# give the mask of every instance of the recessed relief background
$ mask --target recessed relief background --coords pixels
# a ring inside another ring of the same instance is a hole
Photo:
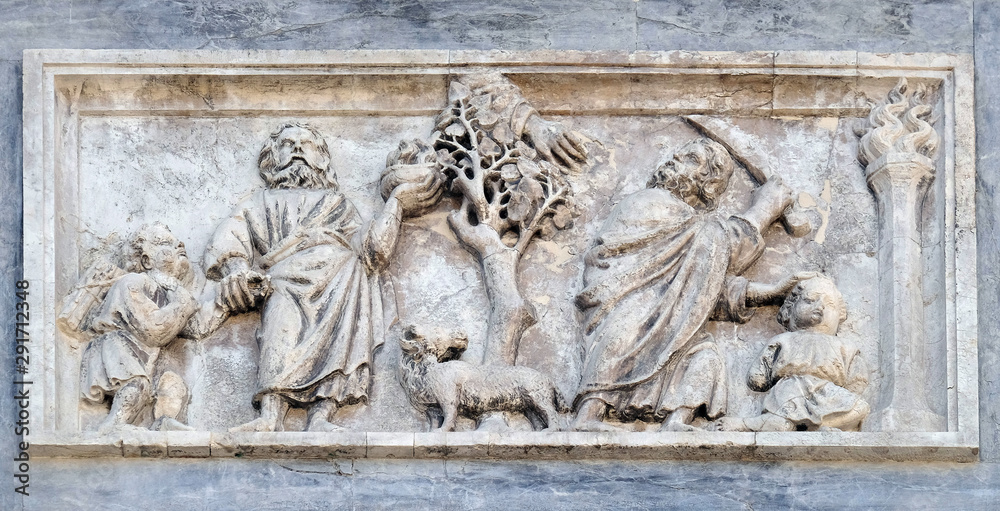
[[[80,201],[81,255],[76,271],[86,269],[88,252],[101,250],[102,240],[114,232],[126,237],[146,222],[167,220],[203,277],[202,256],[215,226],[240,202],[263,186],[255,169],[261,144],[278,125],[289,120],[309,123],[326,136],[341,189],[356,205],[362,218],[370,219],[381,202],[377,189],[385,158],[402,140],[426,137],[432,126],[432,118],[345,117],[325,118],[186,119],[86,118],[81,123],[80,196],[101,199]],[[734,118],[731,124],[765,144],[775,172],[820,214],[821,222],[813,235],[793,239],[777,224],[764,232],[769,244],[760,260],[744,274],[749,280],[776,281],[795,271],[820,271],[836,277],[850,311],[839,335],[853,338],[869,360],[877,360],[876,298],[871,283],[877,279],[875,204],[856,159],[857,139],[852,129],[864,119],[810,118]],[[589,164],[568,176],[580,214],[573,226],[546,240],[536,240],[525,253],[519,278],[526,298],[539,310],[539,322],[524,333],[517,362],[552,374],[565,396],[575,396],[584,349],[580,335],[580,314],[572,302],[581,289],[582,257],[616,202],[644,188],[652,173],[678,149],[701,134],[679,116],[626,116],[610,118],[554,117],[588,138]],[[447,199],[434,210],[404,223],[396,257],[389,269],[396,294],[399,322],[465,329],[470,337],[466,358],[482,352],[489,308],[477,260],[458,244],[445,219],[458,199]],[[257,354],[254,317],[235,318],[203,341],[179,341],[164,354],[165,362],[179,370],[191,384],[192,400],[188,407],[189,423],[198,429],[225,429],[252,418]],[[749,391],[744,378],[765,341],[781,331],[775,306],[759,309],[748,323],[712,322],[706,328],[717,340],[729,366],[730,414],[745,415],[759,409],[762,395]],[[396,380],[398,343],[387,342],[377,356],[371,406],[345,411],[345,425],[362,430],[409,430],[421,427]],[[746,209],[757,183],[739,166],[718,208],[725,216]],[[84,428],[104,413],[100,410],[86,410],[80,415]]]

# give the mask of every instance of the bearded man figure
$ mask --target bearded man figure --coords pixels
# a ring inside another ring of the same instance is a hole
[[[762,234],[792,202],[792,191],[776,177],[759,188],[746,212],[726,218],[715,213],[716,204],[727,188],[735,166],[732,157],[722,145],[703,137],[684,146],[653,175],[646,188],[625,198],[615,208],[599,232],[596,243],[585,255],[584,289],[577,297],[577,306],[586,312],[584,333],[587,349],[581,385],[573,406],[577,413],[574,430],[616,429],[603,421],[609,414],[621,421],[642,420],[662,422],[661,430],[690,431],[697,416],[711,420],[724,414],[727,406],[725,362],[712,336],[702,330],[709,320],[744,322],[750,318],[752,307],[778,302],[796,283],[812,274],[799,274],[775,285],[748,282],[741,274],[761,256],[765,247]]]
[[[382,211],[365,225],[351,202],[338,189],[327,144],[316,128],[294,123],[281,126],[264,145],[258,160],[259,173],[267,187],[243,203],[218,228],[206,251],[205,262],[209,279],[221,280],[219,298],[228,311],[239,312],[260,308],[258,388],[252,402],[261,409],[260,417],[231,431],[281,431],[289,406],[308,407],[307,431],[329,431],[340,429],[331,422],[339,406],[368,402],[374,352],[382,343],[385,329],[381,297],[380,276],[394,250],[403,218],[436,203],[442,195],[441,182],[431,170],[417,180],[399,184],[389,195]]]

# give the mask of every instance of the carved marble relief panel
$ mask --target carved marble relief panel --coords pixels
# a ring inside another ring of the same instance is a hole
[[[944,55],[882,56],[851,53],[697,53],[259,52],[261,53],[44,51],[25,54],[25,278],[32,283],[42,399],[34,402],[48,455],[598,457],[814,459],[975,459],[977,450],[974,181],[970,58]]]

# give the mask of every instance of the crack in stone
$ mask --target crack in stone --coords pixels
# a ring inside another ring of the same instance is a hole
[[[294,473],[309,474],[318,474],[342,476],[346,477],[350,477],[354,475],[353,472],[345,472],[338,468],[333,471],[312,470],[298,469],[278,463],[277,465],[284,469]]]

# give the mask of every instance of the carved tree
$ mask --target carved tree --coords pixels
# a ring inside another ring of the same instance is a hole
[[[502,122],[493,107],[494,97],[488,93],[475,93],[460,81],[452,81],[449,92],[450,106],[438,117],[431,143],[451,193],[462,197],[462,207],[450,215],[449,224],[461,242],[480,259],[491,307],[484,363],[515,364],[520,337],[524,331],[536,322],[535,309],[523,298],[516,281],[518,264],[523,253],[537,234],[547,239],[557,231],[572,226],[572,190],[564,175],[564,169],[541,159],[533,148],[515,137],[506,122]]]

